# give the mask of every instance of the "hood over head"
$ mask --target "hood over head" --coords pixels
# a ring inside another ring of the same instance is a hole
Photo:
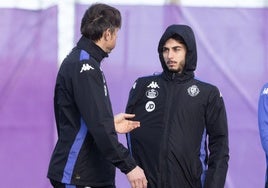
[[[170,25],[165,31],[162,36],[159,42],[158,49],[159,57],[163,68],[166,72],[168,70],[164,61],[163,54],[162,54],[164,43],[174,35],[176,34],[180,36],[184,41],[187,49],[185,66],[183,72],[192,72],[196,69],[197,61],[197,57],[196,44],[195,37],[193,31],[190,26],[184,25]]]

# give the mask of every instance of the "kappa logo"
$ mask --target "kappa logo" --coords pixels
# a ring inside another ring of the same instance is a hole
[[[187,89],[189,95],[193,97],[197,96],[198,95],[200,91],[198,87],[195,85],[193,85]]]
[[[267,95],[268,93],[268,88],[264,88],[263,92],[262,93],[262,94]]]
[[[160,88],[158,84],[156,83],[158,82],[153,81],[146,87],[156,89],[156,88]]]
[[[81,67],[80,73],[84,72],[82,71],[94,70],[94,68],[88,64],[83,64],[82,69]]]

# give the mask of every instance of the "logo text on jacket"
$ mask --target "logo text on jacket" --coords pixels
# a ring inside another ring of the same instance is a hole
[[[145,106],[145,108],[147,112],[151,112],[155,110],[155,103],[152,101],[148,101]]]

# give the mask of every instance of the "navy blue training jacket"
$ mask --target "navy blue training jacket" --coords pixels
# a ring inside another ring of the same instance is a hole
[[[136,164],[129,152],[123,145],[119,143],[114,126],[113,114],[106,81],[100,67],[101,60],[109,55],[90,40],[82,36],[77,45],[65,59],[62,64],[58,73],[55,87],[54,106],[58,134],[58,138],[50,163],[47,177],[63,183],[70,184],[88,186],[105,186],[114,185],[115,171],[115,166],[119,168],[123,173],[127,173],[136,167]]]

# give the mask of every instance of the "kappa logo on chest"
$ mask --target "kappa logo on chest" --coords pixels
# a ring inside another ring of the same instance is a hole
[[[146,87],[149,88],[154,88],[152,89],[160,88],[157,82],[153,81]]]

